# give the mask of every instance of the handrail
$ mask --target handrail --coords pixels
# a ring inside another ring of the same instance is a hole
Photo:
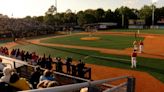
[[[102,92],[112,92],[122,87],[127,85],[127,82],[123,82],[125,83],[122,83],[119,85],[112,88],[110,88]]]
[[[136,81],[130,78],[134,78],[130,76],[122,76],[114,78],[110,78],[101,80],[92,81],[85,79],[69,75],[63,73],[55,72],[53,73],[65,76],[72,78],[82,80],[87,82],[73,84],[60,86],[49,88],[40,89],[36,89],[25,91],[18,91],[21,92],[55,92],[53,91],[58,92],[72,91],[79,90],[84,87],[89,87],[93,85],[104,84],[102,83],[111,82],[118,80],[127,78],[128,80],[128,81],[119,85],[115,86],[110,89],[108,89],[105,91],[103,92],[112,92],[112,90],[115,90],[121,87],[126,85],[127,86],[127,91],[130,92],[134,92],[133,88],[134,86],[132,82],[134,82]],[[0,55],[0,59],[1,58],[8,60],[13,61],[13,63],[21,63],[21,64],[33,67],[34,67],[36,66],[30,65],[26,62],[20,61],[22,60],[13,59],[13,58]],[[131,90],[128,91],[128,89],[129,89]]]
[[[16,59],[9,57],[0,55],[0,58],[4,59],[18,63],[29,66],[35,68],[37,66],[30,65],[26,62]],[[75,79],[85,81],[90,81],[90,80],[78,77],[70,75],[69,75],[62,73],[54,71],[54,73],[60,75],[64,76]],[[43,67],[42,70],[45,70]]]
[[[62,92],[76,90],[74,89],[78,90],[79,88],[88,87],[91,85],[95,85],[104,83],[108,82],[112,82],[113,81],[122,79],[127,78],[129,77],[127,76],[122,76],[120,77],[112,78],[100,80],[92,81],[81,83],[67,85],[59,86],[51,88],[40,89],[28,90],[28,91],[29,92]],[[27,92],[27,91],[19,91],[20,92]],[[121,85],[123,85],[122,83]]]
[[[67,91],[68,92],[73,90],[77,90],[78,89],[79,90],[84,87],[88,87],[89,85],[89,83],[88,82],[84,82],[84,83],[73,84],[60,86],[49,88],[40,89],[36,89],[24,91],[17,91],[20,92],[66,92]]]
[[[131,76],[120,76],[122,77],[111,78],[102,80],[98,80],[91,82],[91,85],[95,85],[104,83],[109,82],[111,82],[117,80],[124,79],[129,77]]]
[[[12,69],[12,64],[10,63],[4,63],[3,61],[3,64],[7,65],[11,65],[10,66]]]

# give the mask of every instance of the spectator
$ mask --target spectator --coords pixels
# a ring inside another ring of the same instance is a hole
[[[10,77],[11,77],[12,69],[8,67],[5,67],[3,70],[3,75],[0,79],[0,82],[4,82],[9,83]]]
[[[76,66],[74,65],[72,65],[72,75],[75,76],[76,76],[76,71],[77,73]]]
[[[67,73],[70,74],[71,70],[71,68],[72,58],[69,58],[69,56],[66,60]]]
[[[42,74],[41,71],[40,67],[37,66],[35,69],[35,72],[33,72],[30,79],[30,83],[31,83],[34,89],[35,89],[38,83],[39,83],[39,79]]]
[[[21,60],[24,61],[24,55],[25,57],[24,53],[26,53],[22,50],[20,54],[21,56]]]
[[[53,69],[52,68],[51,62],[49,58],[47,58],[45,64],[45,68],[49,70]]]
[[[19,55],[20,57],[20,50],[18,49],[16,53],[16,58],[19,58],[20,59]]]
[[[3,70],[6,65],[2,63],[2,58],[0,58],[0,72],[4,71]]]
[[[21,90],[30,90],[31,88],[29,82],[28,84],[28,80],[27,82],[25,78],[20,78],[18,74],[16,73],[12,73],[11,77],[10,78],[10,85]]]
[[[29,52],[26,52],[25,57],[26,63],[28,61],[29,57]]]
[[[84,76],[84,71],[83,70],[85,65],[80,59],[79,62],[77,65],[78,76],[83,78]]]
[[[13,48],[10,54],[11,57],[15,57],[16,50],[14,49]]]
[[[44,80],[48,80],[53,81],[54,79],[52,76],[52,72],[51,74],[50,70],[45,70],[43,74],[43,75],[40,76],[40,82]]]
[[[37,85],[37,88],[45,88],[54,87],[59,85],[58,82],[54,81],[45,80],[41,82]]]
[[[42,58],[42,59],[40,63],[40,66],[43,68],[45,68],[45,64],[46,60],[45,53],[43,57]]]
[[[57,57],[56,60],[57,60],[56,67],[56,71],[59,72],[64,72],[62,70],[62,66],[63,64],[60,57]]]

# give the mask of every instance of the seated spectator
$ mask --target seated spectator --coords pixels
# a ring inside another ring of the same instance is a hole
[[[35,72],[33,72],[30,79],[30,83],[31,83],[34,89],[35,89],[38,83],[39,83],[39,79],[42,74],[41,71],[40,67],[36,67],[35,70]]]
[[[54,81],[44,80],[45,81],[41,81],[37,86],[37,88],[45,88],[54,87],[59,85],[58,82]]]
[[[85,88],[81,88],[80,92],[88,92],[88,88],[87,87]]]
[[[9,83],[12,71],[12,69],[8,67],[5,67],[3,70],[3,75],[0,79],[0,82],[4,82]]]
[[[0,92],[15,92],[19,91],[15,88],[9,85],[8,83],[4,82],[0,82]]]
[[[49,71],[51,70],[45,70],[42,76],[40,76],[40,82],[44,80],[48,80],[53,81],[54,79],[51,72]]]
[[[2,72],[4,68],[5,66],[6,68],[6,65],[2,63],[2,58],[0,58],[0,72]]]
[[[12,86],[21,90],[30,90],[31,88],[29,82],[28,84],[28,80],[27,82],[25,78],[20,78],[18,74],[16,73],[12,73],[11,77],[10,78],[10,83],[8,83]]]

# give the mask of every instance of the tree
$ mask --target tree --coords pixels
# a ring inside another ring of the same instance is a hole
[[[152,23],[152,7],[150,6],[145,5],[144,8],[143,6],[139,12],[139,14],[140,18],[145,20],[146,21],[146,25],[151,25]]]
[[[105,11],[102,9],[100,8],[96,10],[95,13],[95,17],[98,23],[99,22],[103,22],[105,15]]]
[[[56,14],[56,10],[57,10],[55,6],[53,5],[52,5],[45,14],[48,15],[52,15]]]
[[[134,9],[131,9],[127,7],[122,7],[124,6],[121,7],[116,9],[115,12],[119,13],[118,16],[119,14],[118,19],[120,19],[120,21],[123,21],[124,26],[123,24],[123,26],[127,28],[128,26],[128,20],[131,19],[137,19],[137,14]]]

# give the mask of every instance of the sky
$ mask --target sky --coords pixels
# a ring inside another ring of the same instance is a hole
[[[109,9],[114,10],[122,6],[127,6],[130,8],[134,8],[139,9],[145,5],[151,5],[152,3],[152,1],[157,3],[155,4],[157,7],[161,7],[164,6],[164,0],[57,0],[57,8],[58,12],[64,12],[68,9],[71,9],[73,13],[74,12],[77,12],[81,10],[92,9],[102,8],[105,10]],[[51,5],[55,5],[55,0],[0,0],[0,14],[8,15],[10,17],[12,16],[17,18],[19,17],[21,18],[27,16],[40,16],[45,14],[45,13]]]

